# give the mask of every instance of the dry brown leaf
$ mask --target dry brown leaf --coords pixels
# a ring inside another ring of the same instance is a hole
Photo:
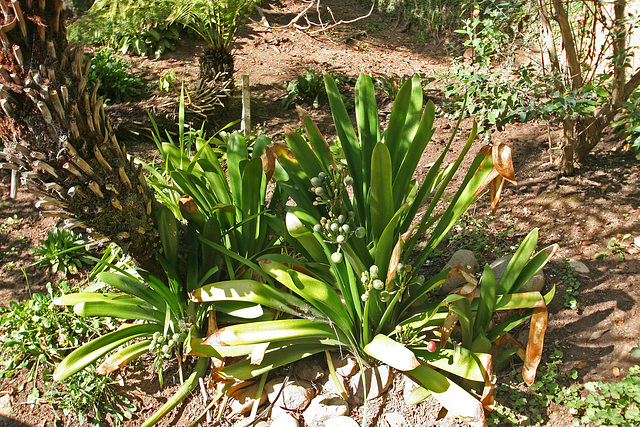
[[[523,368],[523,377],[526,383],[530,386],[535,382],[535,378],[538,366],[541,360],[545,333],[547,328],[548,318],[548,310],[542,297],[534,307],[534,311],[530,323],[530,328],[529,339],[527,344],[526,355]]]
[[[621,375],[620,368],[616,366],[614,366],[612,370],[613,374],[615,377],[619,377]]]
[[[456,323],[458,319],[458,315],[454,312],[450,310],[442,324],[440,328],[440,348],[444,348],[446,345]]]
[[[492,148],[492,157],[494,166],[500,175],[505,179],[514,184],[517,184],[512,159],[512,148],[500,141],[497,141]]]
[[[100,365],[98,366],[97,370],[98,374],[103,375],[107,375],[119,369],[127,364],[129,360],[125,357],[115,355],[110,357],[106,360]]]

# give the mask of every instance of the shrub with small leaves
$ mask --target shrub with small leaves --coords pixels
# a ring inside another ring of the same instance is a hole
[[[117,57],[113,51],[107,48],[101,48],[96,51],[91,63],[88,79],[90,83],[96,84],[100,82],[98,90],[98,94],[104,98],[106,103],[117,103],[135,101],[139,100],[142,83],[140,78],[136,77],[130,72],[131,66],[123,60]]]

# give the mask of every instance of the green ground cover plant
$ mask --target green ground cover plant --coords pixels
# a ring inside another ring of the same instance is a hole
[[[92,265],[94,261],[90,253],[86,250],[85,246],[87,243],[81,236],[71,231],[56,227],[53,231],[48,231],[46,239],[40,241],[40,246],[33,249],[33,253],[38,256],[35,265],[49,267],[54,274],[59,271],[65,274],[77,274],[80,269],[85,265]]]
[[[91,62],[91,66],[89,70],[88,80],[90,84],[99,84],[97,95],[104,97],[105,103],[110,104],[135,101],[139,99],[143,84],[141,79],[135,76],[130,72],[131,66],[125,61],[117,56],[115,52],[107,47],[97,49]]]
[[[116,381],[93,370],[84,371],[62,383],[53,382],[52,372],[58,363],[75,348],[79,346],[88,339],[115,328],[115,323],[109,319],[103,318],[85,319],[55,304],[53,300],[73,291],[68,282],[64,280],[55,284],[47,283],[47,294],[35,293],[28,299],[19,303],[11,300],[8,307],[0,307],[0,378],[10,378],[25,368],[29,373],[18,388],[31,390],[27,399],[28,403],[52,403],[61,413],[56,411],[56,416],[67,417],[72,415],[77,416],[80,423],[90,422],[96,425],[105,425],[108,417],[111,424],[118,425],[130,416],[135,407],[127,398],[118,394],[116,386]]]

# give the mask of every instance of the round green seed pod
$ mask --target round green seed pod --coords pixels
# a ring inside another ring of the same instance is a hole
[[[343,261],[343,257],[342,253],[338,252],[334,252],[331,256],[331,260],[336,264],[338,264],[342,262]]]
[[[383,281],[379,279],[375,279],[372,284],[373,288],[377,290],[382,290],[384,287],[384,283]]]
[[[317,177],[312,177],[310,180],[312,186],[317,187],[321,185],[322,183],[322,181]]]
[[[361,238],[365,237],[366,233],[366,231],[364,227],[357,227],[355,231],[355,235],[357,238]]]

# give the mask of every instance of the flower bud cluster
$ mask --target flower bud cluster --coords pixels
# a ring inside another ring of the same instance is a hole
[[[313,204],[317,205],[325,204],[329,206],[329,210],[334,211],[338,211],[342,203],[342,192],[348,187],[353,186],[353,178],[348,175],[347,168],[342,166],[335,167],[332,165],[329,166],[329,173],[321,172],[316,177],[312,177],[310,180],[312,186],[310,190],[317,196]]]
[[[391,298],[391,293],[386,290],[384,281],[379,278],[379,268],[375,264],[370,267],[368,271],[362,272],[361,277],[361,281],[365,289],[365,293],[361,297],[362,301],[366,302],[368,299],[372,290],[381,291],[377,294],[383,303],[387,301]]]
[[[389,288],[394,288],[396,287],[403,290],[408,286],[413,284],[417,284],[421,285],[425,282],[425,278],[423,275],[419,275],[415,276],[412,265],[404,265],[403,263],[399,263],[396,267],[395,275],[390,282]]]
[[[177,333],[164,335],[159,332],[153,334],[152,340],[149,346],[149,351],[163,357],[167,359],[172,357],[173,353],[173,349],[181,343],[184,342],[187,337],[187,334],[183,332],[181,333]]]
[[[332,254],[331,258],[334,263],[338,264],[343,261],[343,256],[340,250],[342,245],[352,236],[359,238],[363,238],[366,233],[364,227],[355,227],[354,222],[355,213],[352,211],[348,211],[347,214],[340,214],[336,216],[331,210],[329,213],[329,219],[322,217],[319,223],[314,225],[314,231],[323,235],[326,242],[338,244],[338,250]]]

